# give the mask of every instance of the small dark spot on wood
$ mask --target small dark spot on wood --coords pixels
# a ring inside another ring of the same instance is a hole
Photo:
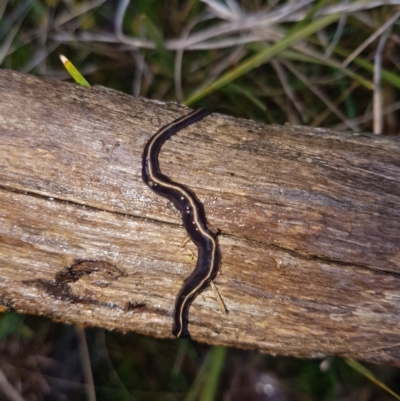
[[[142,309],[146,307],[146,303],[142,302],[133,302],[129,301],[131,302],[127,302],[125,307],[124,310],[127,311],[136,311]]]
[[[155,314],[163,316],[169,316],[171,315],[169,311],[158,308],[160,307],[155,307],[149,306],[144,302],[134,302],[130,301],[125,304],[125,307],[122,309],[126,312],[141,313],[148,313]]]
[[[35,280],[24,280],[22,283],[26,285],[35,287],[43,290],[48,294],[55,298],[55,299],[60,300],[72,302],[78,301],[82,303],[87,303],[82,299],[76,300],[73,298],[80,298],[75,296],[71,292],[70,287],[65,283],[58,281],[57,279],[49,281],[41,279]]]
[[[48,294],[56,299],[66,301],[72,303],[89,304],[103,306],[113,309],[121,309],[117,304],[100,302],[84,296],[80,296],[73,294],[70,285],[85,276],[89,276],[95,274],[99,274],[103,280],[99,279],[92,282],[92,284],[102,287],[109,285],[111,281],[115,280],[124,274],[122,271],[114,265],[106,261],[84,260],[78,260],[66,269],[68,270],[57,273],[54,280],[47,281],[42,279],[32,280],[24,280],[22,283],[29,286],[33,286],[37,288],[42,289]]]
[[[62,272],[57,274],[56,278],[65,282],[72,282],[76,281],[80,278],[85,275],[90,275],[94,273],[98,273],[105,279],[111,280],[115,280],[121,276],[124,275],[123,271],[116,266],[106,261],[88,260],[76,260],[75,263],[68,267],[67,268],[68,272]]]

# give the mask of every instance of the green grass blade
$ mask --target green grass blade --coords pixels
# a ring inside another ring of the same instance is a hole
[[[87,80],[83,77],[74,65],[63,55],[59,55],[59,57],[64,66],[76,83],[82,86],[89,87],[90,87],[90,85]]]
[[[326,65],[338,70],[343,74],[351,78],[355,81],[369,90],[373,90],[373,83],[360,75],[343,66],[338,62],[327,59],[319,58],[308,55],[303,54],[296,50],[286,50],[282,53],[282,57],[292,60],[307,62],[314,64]]]
[[[215,399],[215,395],[218,388],[219,378],[222,371],[227,348],[218,346],[213,348],[209,351],[200,368],[191,389],[187,395],[184,401],[193,401],[197,400],[202,401],[212,401]]]
[[[392,395],[392,396],[398,400],[400,400],[400,395],[397,394],[389,388],[386,385],[376,378],[374,374],[361,364],[355,360],[345,359],[346,364],[350,366],[353,369],[387,392]]]
[[[304,18],[296,24],[293,28],[288,31],[288,35],[290,35],[298,31],[309,24],[312,23],[314,16],[317,12],[328,4],[331,0],[320,0],[310,4],[311,6],[310,10]]]
[[[173,77],[173,71],[174,59],[170,51],[167,50],[164,45],[165,40],[164,39],[162,33],[158,27],[148,18],[144,17],[143,19],[147,34],[150,39],[155,43],[156,47],[156,54],[157,56],[156,61],[166,76]]]
[[[185,401],[194,401],[198,400],[199,397],[202,389],[206,380],[208,370],[210,363],[211,358],[212,356],[211,351],[209,351],[206,356],[201,366],[198,370],[196,377],[192,385],[190,390],[184,400]],[[182,340],[185,341],[187,340]]]
[[[227,349],[221,346],[217,346],[210,350],[211,354],[208,372],[201,394],[198,401],[211,401],[215,400],[216,395],[218,388],[219,383],[219,379],[223,369]]]
[[[382,77],[385,81],[398,88],[400,88],[400,76],[393,73],[387,70],[383,69],[382,70]],[[373,72],[374,68],[373,64],[360,57],[357,57],[351,62],[361,67],[370,72]],[[334,52],[346,57],[351,53],[339,47],[334,48]]]
[[[243,86],[234,84],[228,84],[225,91],[234,95],[236,94],[240,94],[244,96],[250,100],[254,105],[262,111],[265,112],[266,108],[264,104],[254,95],[252,91],[248,89]]]
[[[340,14],[334,14],[322,17],[317,20],[287,36],[279,42],[266,48],[242,63],[232,71],[228,72],[202,90],[192,95],[185,103],[186,105],[190,105],[194,103],[217,90],[230,83],[239,77],[258,67],[269,59],[279,54],[300,40],[304,39],[334,22],[340,18]]]

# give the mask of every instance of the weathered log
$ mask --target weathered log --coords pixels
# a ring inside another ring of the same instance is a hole
[[[266,353],[306,357],[339,356],[400,366],[400,138],[336,132],[299,126],[268,126],[245,120],[214,114],[168,140],[160,154],[161,168],[166,175],[190,187],[203,202],[210,225],[220,230],[221,272],[215,281],[230,313],[222,315],[211,291],[207,290],[194,301],[189,314],[189,329],[194,339],[207,343],[257,349]],[[43,80],[11,71],[0,70],[0,128],[0,303],[4,308],[26,313],[46,315],[59,321],[91,325],[161,337],[171,337],[172,313],[175,297],[185,278],[196,264],[188,251],[197,252],[193,244],[180,247],[186,235],[175,209],[145,186],[141,178],[141,156],[144,145],[151,135],[163,125],[188,112],[185,107],[130,96],[100,87],[85,88],[67,83]]]

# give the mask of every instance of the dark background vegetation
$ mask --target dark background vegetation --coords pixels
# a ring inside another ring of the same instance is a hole
[[[340,1],[184,0],[160,1],[151,0],[89,1],[65,0],[0,0],[0,67],[54,79],[70,79],[57,56],[62,53],[69,58],[92,85],[101,85],[132,94],[165,101],[178,101],[196,107],[203,106],[236,116],[271,124],[289,123],[357,131],[372,131],[378,134],[397,135],[399,131],[400,84],[399,67],[399,2],[389,6],[377,0],[372,8],[365,3]],[[212,348],[186,340],[158,340],[129,333],[107,332],[101,329],[73,327],[55,323],[43,318],[8,313],[0,315],[0,399],[12,399],[12,388],[27,400],[273,400],[387,400],[397,398],[379,387],[385,385],[400,394],[400,371],[389,367],[367,366],[376,378],[375,384],[361,367],[342,359],[308,360],[262,355],[258,353],[218,347]],[[293,42],[270,57],[268,53],[289,38],[299,35],[335,10],[340,14],[336,20]]]

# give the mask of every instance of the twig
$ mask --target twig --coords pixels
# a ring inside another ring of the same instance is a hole
[[[374,72],[373,76],[374,84],[373,107],[374,122],[373,127],[373,132],[376,134],[382,134],[383,127],[382,100],[381,81],[382,59],[382,54],[389,32],[388,28],[381,37],[374,57]]]
[[[354,131],[359,131],[359,128],[340,111],[324,94],[314,85],[302,74],[296,69],[292,65],[292,64],[286,61],[282,61],[299,79],[305,83],[314,94],[324,102],[331,111],[335,114],[349,127]]]
[[[363,50],[379,36],[389,28],[400,16],[400,11],[399,11],[383,25],[378,29],[368,38],[354,51],[346,58],[342,64],[343,67],[347,66],[350,62],[354,60]]]
[[[88,401],[96,401],[96,397],[94,384],[91,366],[89,353],[84,329],[78,325],[76,327],[76,331],[79,344],[79,349],[85,381],[85,387]]]
[[[0,370],[0,389],[7,398],[8,400],[13,401],[25,401],[25,400],[16,390],[8,380],[2,370]]]

